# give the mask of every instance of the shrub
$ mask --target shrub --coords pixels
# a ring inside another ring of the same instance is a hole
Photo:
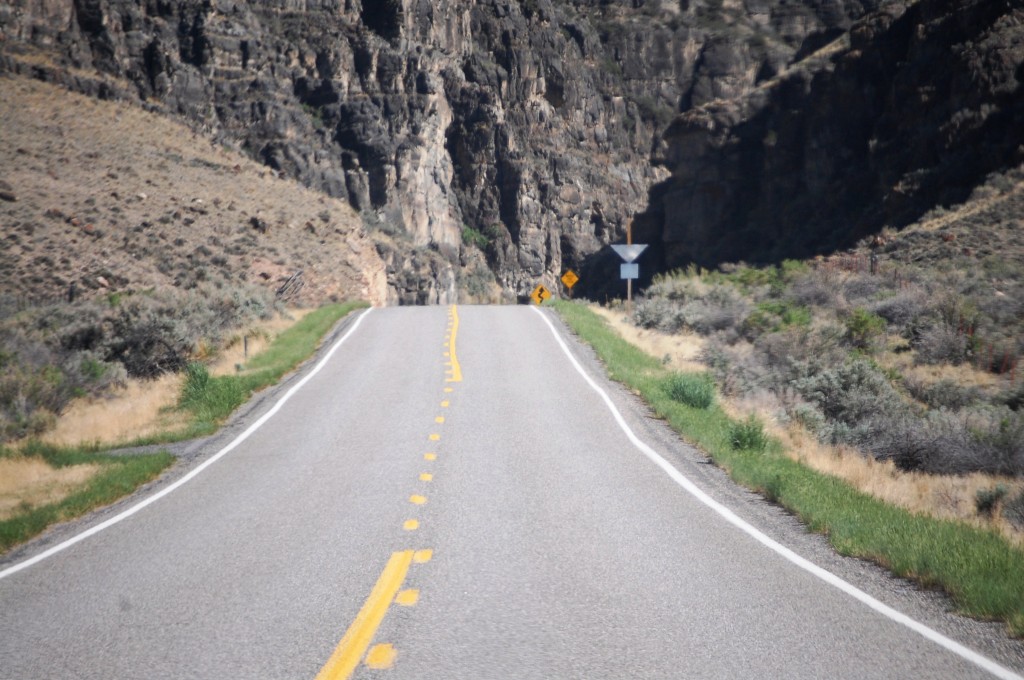
[[[1007,495],[1008,490],[1004,485],[1000,484],[993,487],[980,489],[976,492],[975,501],[976,508],[979,514],[988,517],[992,516],[998,503]]]
[[[963,363],[968,354],[969,340],[967,335],[956,328],[940,323],[931,326],[920,332],[916,338],[912,340],[911,345],[916,351],[916,358],[920,363],[933,364],[949,363],[955,365]]]
[[[901,469],[921,471],[936,474],[963,474],[976,471],[1000,475],[1014,475],[1024,473],[1024,423],[1006,418],[1005,414],[979,412],[958,414],[942,411],[932,411],[923,419],[905,411],[879,416],[860,429],[857,445],[879,458],[892,459]]]
[[[886,328],[886,324],[884,319],[862,308],[855,308],[845,320],[846,336],[853,346],[859,349],[869,349],[873,347],[879,336],[883,334]]]
[[[954,380],[945,379],[930,385],[912,378],[907,378],[903,382],[911,396],[933,408],[958,411],[977,402],[981,396],[980,390],[974,386],[962,386]]]
[[[794,380],[792,385],[800,396],[818,407],[826,418],[854,428],[881,414],[903,410],[900,398],[886,377],[879,372],[869,363],[863,360],[854,360],[838,367],[815,371]]]
[[[889,323],[902,328],[907,326],[927,311],[926,296],[922,291],[914,289],[906,291],[902,291],[890,297],[886,297],[868,306],[868,310],[884,319]]]
[[[480,231],[469,226],[464,226],[462,230],[462,241],[464,244],[474,246],[481,250],[485,250],[487,247],[489,242],[487,237],[482,233]]]
[[[830,306],[834,303],[836,295],[836,288],[825,281],[815,271],[796,279],[790,287],[787,293],[787,299],[797,305],[804,306]]]
[[[873,275],[863,274],[865,275],[852,275],[843,283],[843,290],[845,298],[851,302],[870,299],[877,295],[883,288],[885,282],[878,277]]]
[[[707,409],[714,403],[714,386],[710,377],[705,374],[694,374],[672,373],[665,378],[664,388],[667,395],[673,400],[698,409]]]
[[[685,320],[682,308],[672,300],[661,298],[647,298],[640,301],[635,305],[633,315],[634,323],[643,328],[652,328],[669,333],[677,332],[684,326]]]
[[[733,449],[738,450],[757,452],[763,452],[768,446],[768,437],[761,422],[751,413],[745,420],[731,423],[729,427],[729,440]]]

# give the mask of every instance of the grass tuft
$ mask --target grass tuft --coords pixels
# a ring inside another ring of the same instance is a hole
[[[705,374],[679,373],[668,374],[664,383],[666,392],[671,399],[680,403],[699,409],[708,409],[714,402],[714,386],[710,377]]]
[[[766,450],[769,444],[769,438],[764,429],[763,425],[754,414],[750,414],[746,420],[731,423],[729,429],[730,442],[734,450],[757,452],[762,452]]]

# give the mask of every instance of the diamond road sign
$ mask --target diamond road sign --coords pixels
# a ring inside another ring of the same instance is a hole
[[[631,263],[639,257],[640,255],[648,246],[647,244],[617,244],[610,247],[627,263]]]
[[[551,292],[542,285],[538,285],[531,293],[531,298],[535,304],[540,305],[544,301],[551,297]]]
[[[562,283],[568,288],[571,289],[580,279],[572,269],[566,271],[561,278]]]

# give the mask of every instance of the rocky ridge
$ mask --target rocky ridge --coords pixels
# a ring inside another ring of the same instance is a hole
[[[872,0],[680,0],[413,0],[233,1],[25,0],[0,7],[0,70],[29,75],[100,97],[126,100],[187,120],[195,128],[328,195],[345,198],[362,216],[368,229],[391,233],[393,239],[378,239],[378,250],[387,264],[390,303],[429,303],[522,296],[538,283],[553,285],[566,266],[582,270],[584,287],[596,288],[595,253],[622,236],[627,221],[646,206],[652,185],[655,205],[665,194],[667,171],[648,162],[653,149],[661,157],[672,158],[678,124],[671,128],[667,148],[660,136],[677,113],[743,97],[839,35],[879,3]]]
[[[915,222],[932,209],[964,203],[990,174],[1008,171],[1024,163],[1024,7],[999,0],[921,0],[917,2],[890,2],[859,20],[828,45],[738,97],[710,101],[687,110],[668,127],[655,161],[671,170],[673,176],[652,189],[650,207],[638,221],[642,235],[657,245],[650,261],[661,271],[695,262],[709,267],[727,261],[772,262],[835,252],[888,228],[898,229]]]

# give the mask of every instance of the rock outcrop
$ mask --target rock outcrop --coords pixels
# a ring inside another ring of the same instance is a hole
[[[1024,155],[1024,7],[1001,0],[921,0],[917,2],[890,2],[860,19],[837,37],[742,95],[696,103],[670,125],[655,159],[672,171],[672,177],[652,189],[650,208],[638,221],[638,232],[657,245],[650,258],[654,268],[673,268],[694,262],[708,266],[738,260],[769,262],[843,249],[887,226],[898,228],[914,221],[930,209],[962,202],[991,173],[1020,165]]]
[[[581,288],[594,295],[615,278],[605,245],[622,238],[626,223],[638,212],[635,239],[653,243],[644,271],[738,259],[769,260],[841,248],[886,225],[899,227],[938,204],[961,201],[986,174],[1021,162],[1024,131],[1021,119],[1022,11],[1003,0],[861,0],[683,0],[676,2],[653,0],[412,0],[234,1],[27,0],[0,7],[1,68],[51,80],[100,97],[126,99],[187,119],[193,126],[326,194],[344,198],[362,214],[367,228],[390,234],[378,247],[388,266],[392,303],[436,303],[471,297],[522,296],[539,282],[552,287],[567,266],[582,272]]]

